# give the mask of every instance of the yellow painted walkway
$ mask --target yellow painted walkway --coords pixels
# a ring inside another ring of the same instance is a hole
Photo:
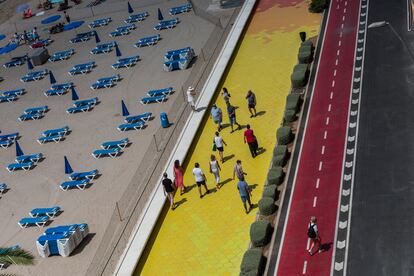
[[[253,193],[252,203],[256,203],[260,198],[276,139],[276,130],[282,120],[285,99],[290,87],[290,75],[293,67],[297,62],[297,52],[300,42],[298,33],[305,30],[310,38],[318,34],[321,16],[308,13],[306,2],[286,0],[268,0],[259,2],[252,20],[223,86],[228,88],[231,94],[231,102],[239,107],[236,112],[239,123],[243,125],[249,123],[257,136],[259,143],[266,151],[255,159],[251,158],[247,145],[243,143],[243,131],[237,131],[231,134],[229,127],[221,131],[221,135],[228,145],[225,149],[225,156],[235,155],[222,165],[221,177],[222,181],[232,177],[233,167],[237,159],[242,159],[248,185],[258,184]],[[255,217],[257,208],[246,216],[234,181],[229,181],[218,191],[200,199],[196,188],[181,196],[177,192],[176,201],[185,200],[175,211],[168,211],[163,221],[159,221],[159,231],[154,235],[138,265],[135,275],[238,275],[241,258],[249,243],[249,228]],[[202,133],[189,160],[185,175],[185,185],[190,186],[195,183],[192,173],[193,163],[199,162],[208,179],[207,184],[210,189],[215,187],[214,179],[208,172],[209,157],[212,153],[212,142],[216,128],[212,121],[208,120],[202,127]],[[257,111],[264,114],[251,119],[245,98],[248,89],[252,89],[257,95]],[[223,99],[220,95],[215,102],[223,111],[223,117],[225,124],[228,119]]]

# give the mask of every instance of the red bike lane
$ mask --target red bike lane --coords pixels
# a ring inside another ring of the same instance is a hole
[[[313,93],[297,170],[287,215],[287,220],[282,237],[276,269],[276,275],[284,276],[291,275],[329,275],[331,270],[339,196],[341,184],[345,142],[352,82],[355,49],[359,15],[360,0],[332,0],[324,38],[319,66],[316,76]],[[316,216],[318,220],[318,228],[326,251],[312,256],[307,252],[308,241],[307,232],[310,216]]]

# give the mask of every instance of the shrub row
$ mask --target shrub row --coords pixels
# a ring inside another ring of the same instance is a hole
[[[300,88],[304,87],[307,83],[309,75],[309,73],[308,64],[312,62],[313,58],[314,47],[312,41],[308,40],[305,40],[307,41],[302,42],[298,52],[298,58],[299,64],[298,64],[294,67],[293,72],[291,75],[291,79],[292,87],[295,88]]]

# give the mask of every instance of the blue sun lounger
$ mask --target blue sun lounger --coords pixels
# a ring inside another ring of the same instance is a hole
[[[70,107],[65,111],[69,114],[72,114],[80,112],[86,112],[92,110],[94,106],[93,104],[87,104],[85,105]]]
[[[80,64],[73,66],[71,70],[68,72],[71,76],[79,74],[85,74],[91,72],[92,70],[95,66],[95,62],[93,61],[85,63],[81,64]]]
[[[23,65],[25,63],[26,59],[26,56],[25,58],[21,58],[12,60],[8,62],[3,65],[5,68],[9,68]]]
[[[23,88],[19,89],[18,89],[6,91],[2,92],[2,95],[7,96],[13,96],[11,95],[19,96],[23,95],[25,93],[25,89]]]
[[[18,163],[22,163],[33,162],[35,164],[36,164],[40,161],[39,160],[43,158],[43,154],[41,153],[36,154],[24,155],[23,155],[16,157],[15,161]]]
[[[30,162],[20,163],[12,163],[7,166],[7,170],[10,172],[14,172],[16,170],[22,170],[27,171],[29,170],[35,165],[34,162],[28,161]]]
[[[81,33],[76,35],[74,39],[73,37],[70,41],[72,43],[78,43],[88,41],[91,37],[95,35],[95,32],[93,31],[88,31],[90,32]]]
[[[67,126],[65,126],[61,128],[47,130],[42,132],[41,135],[45,137],[46,137],[59,134],[66,135],[69,130],[69,127]]]
[[[89,25],[90,28],[94,28],[108,25],[112,20],[111,17],[107,17],[107,18],[98,19],[91,22]]]
[[[74,49],[72,49],[68,50],[59,52],[55,52],[49,59],[49,61],[54,62],[58,61],[65,60],[69,59],[75,52]]]
[[[140,103],[141,101],[141,104],[158,103],[164,102],[167,98],[166,96],[158,96],[154,97],[145,97],[141,98]]]
[[[129,116],[124,119],[125,122],[128,123],[132,123],[140,121],[146,122],[150,120],[152,116],[152,114],[151,112],[148,112],[138,115]]]
[[[134,123],[128,123],[122,124],[117,127],[118,130],[123,132],[126,131],[131,130],[133,129],[138,130],[142,129],[145,125],[145,122],[141,121],[138,121]]]
[[[5,183],[1,183],[0,186],[0,192],[1,194],[8,189],[8,187]]]
[[[14,95],[9,95],[7,96],[0,96],[0,103],[3,102],[10,102],[14,101],[18,99],[18,96]]]
[[[101,144],[101,148],[106,149],[118,148],[122,150],[128,145],[129,141],[128,137],[123,139],[114,141],[108,141]]]
[[[166,88],[154,90],[151,90],[147,92],[147,95],[151,97],[155,97],[157,96],[164,95],[166,96],[171,94],[175,91],[173,91],[173,87],[166,87]]]
[[[157,34],[157,35],[140,38],[137,43],[134,44],[134,46],[138,48],[146,46],[152,46],[158,43],[158,42],[161,38],[160,34]]]
[[[129,24],[127,25],[122,26],[115,28],[117,29],[109,34],[112,37],[114,37],[126,35],[130,34],[131,30],[137,29],[135,24]]]
[[[72,180],[79,180],[86,179],[93,180],[98,174],[99,173],[97,169],[96,169],[94,170],[93,170],[85,172],[75,172],[73,173],[68,177]]]
[[[174,15],[186,12],[189,12],[192,8],[191,2],[187,4],[175,7],[170,8],[169,13],[171,14],[169,15]]]
[[[13,145],[13,141],[11,140],[0,140],[0,147],[4,148],[8,148],[12,143]]]
[[[89,183],[90,180],[88,179],[81,179],[83,180],[79,180],[67,181],[60,184],[60,188],[64,191],[66,191],[69,189],[77,188],[81,190],[84,190]]]
[[[20,121],[35,120],[36,120],[40,119],[44,117],[44,113],[43,112],[39,112],[37,113],[23,114],[18,117],[19,122]]]
[[[77,107],[85,105],[91,105],[95,106],[99,101],[98,97],[96,97],[94,98],[82,100],[80,100],[73,102],[74,107]]]
[[[113,64],[112,67],[113,69],[126,68],[124,67],[129,68],[135,65],[139,59],[140,58],[139,55],[135,55],[137,56],[126,57],[128,58],[122,58],[117,61],[117,63]]]
[[[90,53],[93,54],[97,54],[108,53],[112,51],[115,46],[115,42],[110,42],[108,43],[100,44],[96,46],[96,47],[92,49]]]
[[[145,18],[149,16],[149,13],[147,12],[144,12],[140,13],[131,15],[126,19],[123,21],[126,23],[130,23],[139,22],[145,20]]]
[[[19,133],[17,132],[15,133],[8,134],[2,135],[0,135],[0,141],[7,140],[9,140],[13,142],[19,137]]]
[[[61,96],[67,93],[67,90],[61,89],[57,90],[53,89],[49,90],[48,90],[44,92],[44,94],[46,97],[53,96]]]
[[[39,144],[45,144],[43,143],[53,142],[58,143],[63,139],[65,135],[61,134],[60,134],[49,135],[51,136],[41,137],[37,139],[37,140]]]
[[[112,148],[108,149],[101,149],[95,150],[92,154],[93,157],[97,159],[101,157],[108,156],[112,158],[114,158],[118,156],[120,154],[121,150],[118,148]]]
[[[36,81],[43,79],[48,73],[47,69],[46,69],[39,71],[35,71],[27,73],[26,75],[21,78],[22,83],[23,82]]]
[[[121,76],[119,74],[108,77],[106,77],[98,79],[95,83],[91,85],[91,89],[95,90],[96,89],[107,88],[112,87],[117,84],[115,83],[121,80]]]
[[[44,113],[49,110],[48,106],[44,105],[46,106],[41,106],[37,107],[29,108],[24,111],[25,114],[40,113]]]
[[[61,210],[62,209],[58,206],[53,206],[55,207],[45,208],[38,208],[32,209],[29,213],[29,215],[33,218],[47,216],[50,218],[52,218],[56,216]]]
[[[66,82],[68,83],[56,84],[53,85],[52,84],[51,89],[56,90],[65,89],[63,90],[68,90],[72,88],[73,86],[74,88],[74,86],[73,82]]]
[[[39,217],[31,218],[33,217],[28,218],[25,218],[21,219],[18,223],[21,228],[25,228],[31,226],[33,226],[44,227],[45,225],[49,220],[49,216],[41,216]]]
[[[154,27],[155,30],[159,30],[170,29],[174,28],[179,22],[178,18],[175,18],[173,19],[161,21],[157,24]]]

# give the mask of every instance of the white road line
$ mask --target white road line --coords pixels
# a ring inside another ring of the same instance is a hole
[[[334,81],[333,79],[332,84],[331,86],[334,87],[335,85],[335,79]]]
[[[347,5],[347,1],[346,0],[344,4],[345,4],[346,7]]]
[[[303,269],[302,273],[303,275],[306,274],[307,268],[307,261],[304,261]]]
[[[343,13],[346,13],[347,9],[345,7]]]
[[[320,178],[317,178],[316,185],[316,189],[318,189],[320,184]]]
[[[321,153],[323,156],[325,151],[325,146],[322,146]]]
[[[341,27],[342,30],[344,28],[344,24],[342,22]]]
[[[323,170],[322,169],[323,162],[321,161],[320,160],[319,167],[319,171]]]
[[[342,19],[342,21],[345,21],[345,16],[343,16]]]
[[[310,237],[309,239],[308,237],[307,242],[306,250],[309,250],[310,246]]]
[[[331,110],[331,106],[333,105],[329,104],[328,107],[328,112],[332,111]]]
[[[326,125],[329,125],[329,122],[330,118],[328,116],[326,119]]]
[[[338,49],[337,51],[337,55],[338,57],[340,53],[340,49]]]
[[[338,4],[336,9],[339,9],[339,4]]]
[[[335,68],[333,75],[336,76],[337,70]]]
[[[333,99],[333,92],[331,92],[330,95],[330,99]]]
[[[327,137],[327,131],[324,131],[324,139],[328,138]]]
[[[317,201],[317,197],[315,196],[313,200],[313,206],[315,209]]]
[[[342,38],[343,34],[341,30],[340,34],[340,38]]]
[[[335,64],[336,67],[338,64],[338,59],[336,59]]]
[[[339,48],[341,45],[341,40],[339,40],[338,45]]]

